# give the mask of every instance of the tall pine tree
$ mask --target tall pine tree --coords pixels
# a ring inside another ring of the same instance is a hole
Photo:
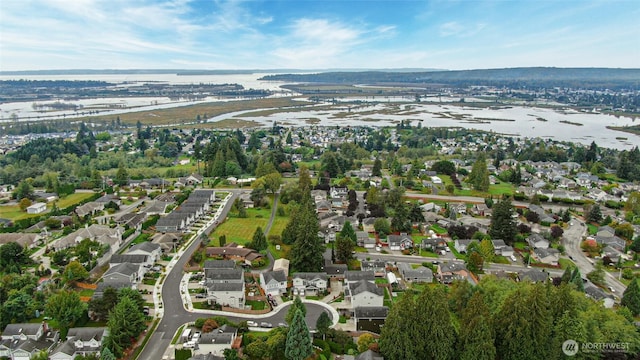
[[[472,296],[468,306],[464,309],[461,320],[461,324],[458,349],[462,349],[458,359],[465,360],[492,360],[496,358],[495,338],[495,334],[489,310],[480,291],[476,291]]]
[[[313,349],[310,334],[301,311],[297,309],[290,325],[286,340],[285,355],[288,360],[303,360],[312,355]]]
[[[323,257],[324,245],[318,236],[319,226],[317,215],[309,193],[304,196],[297,215],[295,218],[295,224],[293,216],[287,227],[291,226],[290,233],[286,236],[291,236],[295,239],[290,253],[291,265],[296,271],[307,272],[317,272],[321,270],[324,262]]]
[[[493,240],[502,240],[509,245],[513,245],[517,231],[516,223],[513,217],[514,211],[510,198],[506,197],[493,206],[491,221],[489,229],[489,234]]]

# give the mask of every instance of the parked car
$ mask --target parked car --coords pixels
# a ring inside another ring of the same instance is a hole
[[[282,322],[277,325],[280,327],[288,327],[288,324],[287,324],[283,322]]]
[[[247,321],[247,326],[252,327],[258,327],[258,323],[254,321]]]
[[[261,322],[260,325],[260,327],[267,328],[271,328],[274,326],[270,323],[266,322]]]
[[[197,298],[202,299],[206,298],[206,294],[202,293],[198,293],[194,296]]]

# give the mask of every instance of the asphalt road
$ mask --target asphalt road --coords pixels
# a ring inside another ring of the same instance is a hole
[[[183,274],[182,269],[193,253],[201,243],[198,237],[184,252],[168,273],[163,284],[162,293],[164,315],[158,326],[139,356],[139,360],[161,360],[178,328],[187,322],[193,322],[199,318],[212,316],[206,312],[188,311],[184,309],[180,291],[180,284]],[[305,304],[307,309],[306,321],[309,328],[314,330],[317,319],[325,309],[319,305]],[[288,305],[280,311],[267,317],[255,321],[260,322],[269,322],[275,326],[279,323],[283,322],[288,310]],[[218,222],[226,218],[235,200],[241,192],[240,190],[232,190],[233,194],[220,214]],[[243,317],[225,316],[233,322],[240,322],[248,319]],[[215,229],[216,223],[204,231],[208,234]]]
[[[566,243],[565,250],[572,260],[580,270],[583,276],[594,270],[594,266],[581,249],[580,246],[583,236],[585,236],[587,232],[587,227],[581,219],[573,218],[563,235]],[[612,288],[620,298],[627,287],[617,279],[615,275],[605,270],[605,280],[608,286]]]

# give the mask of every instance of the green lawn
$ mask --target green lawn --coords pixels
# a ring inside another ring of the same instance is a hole
[[[20,209],[19,205],[0,205],[0,218],[4,218],[12,220],[20,220],[22,219],[41,216],[41,214],[28,214]],[[67,196],[58,200],[57,201],[57,207],[60,209],[76,204],[94,195],[91,193],[75,193]],[[52,207],[53,203],[48,203],[47,208],[49,211]]]
[[[514,185],[510,183],[504,182],[499,183],[490,185],[488,192],[477,191],[472,189],[466,190],[455,189],[454,195],[461,196],[470,196],[481,197],[483,198],[489,195],[499,196],[505,194],[512,195],[515,191]],[[444,186],[453,185],[450,177],[446,175],[438,175],[443,181]],[[465,186],[463,183],[463,187]]]
[[[288,223],[289,221],[289,217],[287,216],[276,216],[274,219],[272,226],[270,230],[269,235],[281,235],[284,229]]]
[[[448,233],[447,232],[447,230],[436,224],[434,224],[430,226],[430,230],[432,230],[436,233],[440,235]]]
[[[267,304],[263,301],[247,300],[246,300],[245,304],[248,305],[250,305],[252,310],[261,310],[265,309],[266,305]]]
[[[590,235],[596,235],[598,231],[598,226],[591,224],[587,223],[588,233]]]
[[[269,244],[269,250],[272,254],[275,259],[283,258],[287,258],[289,252],[291,247],[290,245],[282,245],[280,246],[280,250],[276,250],[276,249],[275,245],[271,244]]]
[[[67,196],[58,200],[57,201],[57,207],[61,209],[78,203],[91,197],[95,194],[91,193],[75,193],[73,194],[67,195]]]
[[[235,242],[241,245],[245,245],[251,241],[257,228],[260,227],[264,230],[268,222],[271,213],[271,209],[259,209],[251,208],[247,210],[247,218],[229,217],[211,234],[215,238],[210,243],[211,246],[219,246],[218,238],[222,235],[226,235],[226,243]]]
[[[559,265],[560,265],[562,269],[566,269],[568,267],[576,267],[575,262],[574,264],[571,260],[563,258],[560,258],[559,261]]]

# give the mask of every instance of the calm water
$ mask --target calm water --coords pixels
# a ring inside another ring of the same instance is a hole
[[[415,100],[410,97],[399,97],[369,96],[356,99],[365,103],[361,106],[337,105],[335,110],[282,111],[276,114],[261,117],[243,116],[244,111],[223,115],[207,120],[211,122],[232,118],[254,121],[263,126],[271,126],[274,121],[295,126],[310,124],[325,126],[367,125],[372,126],[393,126],[402,120],[410,120],[415,125],[442,127],[454,126],[484,130],[521,137],[544,137],[589,144],[594,140],[599,146],[621,149],[628,149],[634,146],[640,146],[640,136],[606,129],[606,126],[636,125],[632,118],[607,115],[554,110],[545,108],[522,106],[496,109],[464,107],[432,103],[441,100],[446,103],[446,98],[431,97],[418,104],[410,103]],[[143,98],[109,98],[78,100],[72,103],[84,106],[77,112],[69,110],[43,113],[35,112],[31,101],[0,104],[0,121],[9,122],[14,114],[20,118],[29,117],[33,120],[39,117],[55,118],[81,116],[83,111],[99,110],[101,114],[116,114],[134,111],[149,110],[183,106],[204,102],[241,100],[211,97],[203,101],[173,101],[165,97],[147,97]],[[0,76],[0,80],[16,79],[45,80],[96,80],[119,83],[125,86],[148,82],[160,82],[174,84],[207,83],[219,84],[238,83],[248,89],[264,89],[278,92],[283,82],[270,82],[257,80],[267,73],[244,74],[179,76],[174,74],[94,75],[17,76]],[[290,95],[285,92],[279,92],[276,96]],[[113,108],[114,104],[125,108]],[[459,99],[454,96],[451,101]]]

